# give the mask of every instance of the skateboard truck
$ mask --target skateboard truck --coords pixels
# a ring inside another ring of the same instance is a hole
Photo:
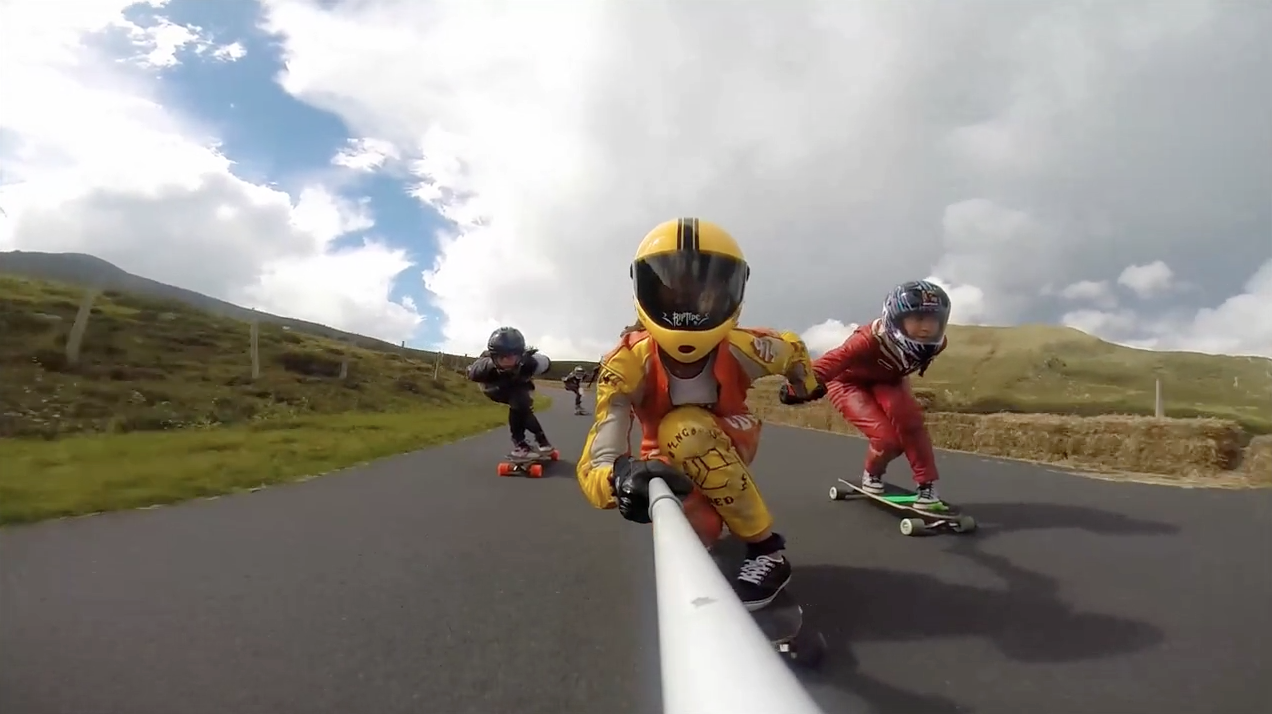
[[[812,669],[820,664],[827,649],[826,639],[820,631],[804,629],[804,609],[784,589],[771,603],[751,614],[776,651],[787,663],[798,667]]]
[[[535,454],[524,457],[516,457],[508,456],[508,460],[498,464],[497,471],[498,475],[502,477],[523,474],[531,478],[539,478],[543,477],[544,464],[559,460],[559,450],[554,449],[550,452],[545,454]]]

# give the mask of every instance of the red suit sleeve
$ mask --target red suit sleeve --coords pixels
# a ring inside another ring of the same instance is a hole
[[[843,375],[853,365],[857,363],[873,349],[872,339],[866,331],[859,328],[850,335],[847,340],[838,347],[832,349],[815,360],[813,364],[814,372],[819,382],[827,383]]]

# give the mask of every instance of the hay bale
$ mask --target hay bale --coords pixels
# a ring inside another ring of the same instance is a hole
[[[1079,417],[1038,414],[1003,414],[981,415],[939,413],[928,415],[929,429],[938,447],[985,454],[1109,470],[1189,477],[1233,470],[1240,462],[1243,442],[1248,438],[1237,423],[1213,419],[1162,419],[1114,415]]]
[[[1236,422],[1216,419],[1181,419],[1107,415],[1086,417],[1044,414],[973,414],[929,411],[926,416],[933,443],[939,448],[1079,467],[1091,470],[1161,475],[1177,479],[1203,479],[1221,476],[1272,483],[1272,436],[1252,440]],[[761,380],[755,384],[748,401],[755,413],[767,422],[860,436],[826,400],[795,407],[777,404],[776,393],[780,380]]]
[[[1272,484],[1272,434],[1254,438],[1243,452],[1241,468],[1241,473],[1253,483],[1266,484]]]

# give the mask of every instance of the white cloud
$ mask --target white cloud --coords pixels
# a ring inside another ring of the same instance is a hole
[[[1077,302],[1089,302],[1105,308],[1115,307],[1117,301],[1108,282],[1102,281],[1081,280],[1067,286],[1060,291],[1060,295],[1067,300]]]
[[[1117,279],[1118,283],[1128,288],[1141,298],[1149,298],[1169,290],[1173,287],[1174,273],[1170,267],[1160,259],[1151,263],[1143,265],[1131,265],[1124,269]]]
[[[951,305],[950,324],[972,325],[989,324],[984,321],[989,312],[984,291],[973,285],[958,285],[937,276],[929,276],[925,279],[933,282],[945,289],[950,299]]]
[[[1226,299],[1219,306],[1203,308],[1187,319],[1179,319],[1162,325],[1143,341],[1144,346],[1161,349],[1188,350],[1219,354],[1272,356],[1272,322],[1268,318],[1268,305],[1272,305],[1272,260],[1268,260],[1244,283],[1243,292]]]
[[[222,61],[231,62],[239,60],[246,56],[247,52],[245,46],[238,42],[232,42],[225,45],[216,46],[212,48],[211,55],[216,59]]]
[[[228,61],[244,56],[242,45],[217,44],[198,27],[183,27],[162,19],[145,23],[130,23],[121,13],[135,4],[122,0],[71,0],[55,3],[32,0],[11,0],[0,7],[0,97],[0,207],[0,249],[89,252],[142,275],[233,301],[393,340],[407,339],[421,318],[413,306],[389,299],[394,277],[408,266],[403,253],[371,240],[356,248],[336,250],[334,240],[374,225],[365,205],[341,200],[319,186],[311,186],[296,196],[240,179],[215,142],[190,119],[160,103],[150,69],[208,56]],[[112,37],[130,42],[122,58],[104,49]]]
[[[120,18],[110,24],[124,30],[137,53],[130,59],[140,66],[148,68],[169,68],[180,64],[179,53],[186,51],[199,55],[207,55],[221,61],[236,61],[246,55],[246,49],[237,42],[218,46],[199,26],[175,24],[165,18],[160,17],[148,24],[142,25]]]
[[[824,322],[813,326],[804,331],[801,336],[812,355],[817,356],[833,348],[840,346],[851,334],[858,327],[858,323],[850,323],[846,325],[838,320],[829,319]]]
[[[1104,311],[1092,309],[1082,309],[1065,313],[1061,319],[1061,324],[1095,335],[1116,335],[1129,333],[1135,330],[1137,323],[1137,319],[1134,313],[1128,310]]]
[[[953,287],[958,322],[1060,321],[1055,290],[1082,280],[1113,280],[1106,266],[1144,265],[1158,259],[1183,267],[1195,301],[1231,295],[1229,275],[1272,257],[1266,238],[1272,231],[1271,98],[1264,45],[1272,29],[1272,9],[1263,4],[1200,0],[1031,3],[907,3],[795,0],[722,5],[671,0],[509,3],[492,0],[318,2],[314,0],[265,0],[267,27],[280,35],[288,66],[279,81],[292,95],[338,114],[359,134],[390,141],[421,177],[415,194],[456,222],[425,281],[444,314],[448,345],[473,351],[494,324],[517,324],[541,344],[583,355],[611,342],[631,313],[627,267],[638,240],[652,225],[678,215],[699,215],[732,229],[753,265],[745,322],[782,327],[813,324],[831,315],[870,320],[892,284],[925,275],[939,275]],[[1201,319],[1202,302],[1178,306]]]
[[[389,160],[400,158],[396,148],[389,142],[371,138],[362,138],[358,139],[349,139],[345,147],[338,152],[331,160],[331,164],[362,172],[372,172],[380,168]]]

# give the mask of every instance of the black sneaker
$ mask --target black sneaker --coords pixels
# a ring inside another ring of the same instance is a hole
[[[734,583],[735,592],[749,611],[759,610],[772,602],[790,580],[793,571],[789,562],[781,553],[775,553],[747,558],[742,564]]]

